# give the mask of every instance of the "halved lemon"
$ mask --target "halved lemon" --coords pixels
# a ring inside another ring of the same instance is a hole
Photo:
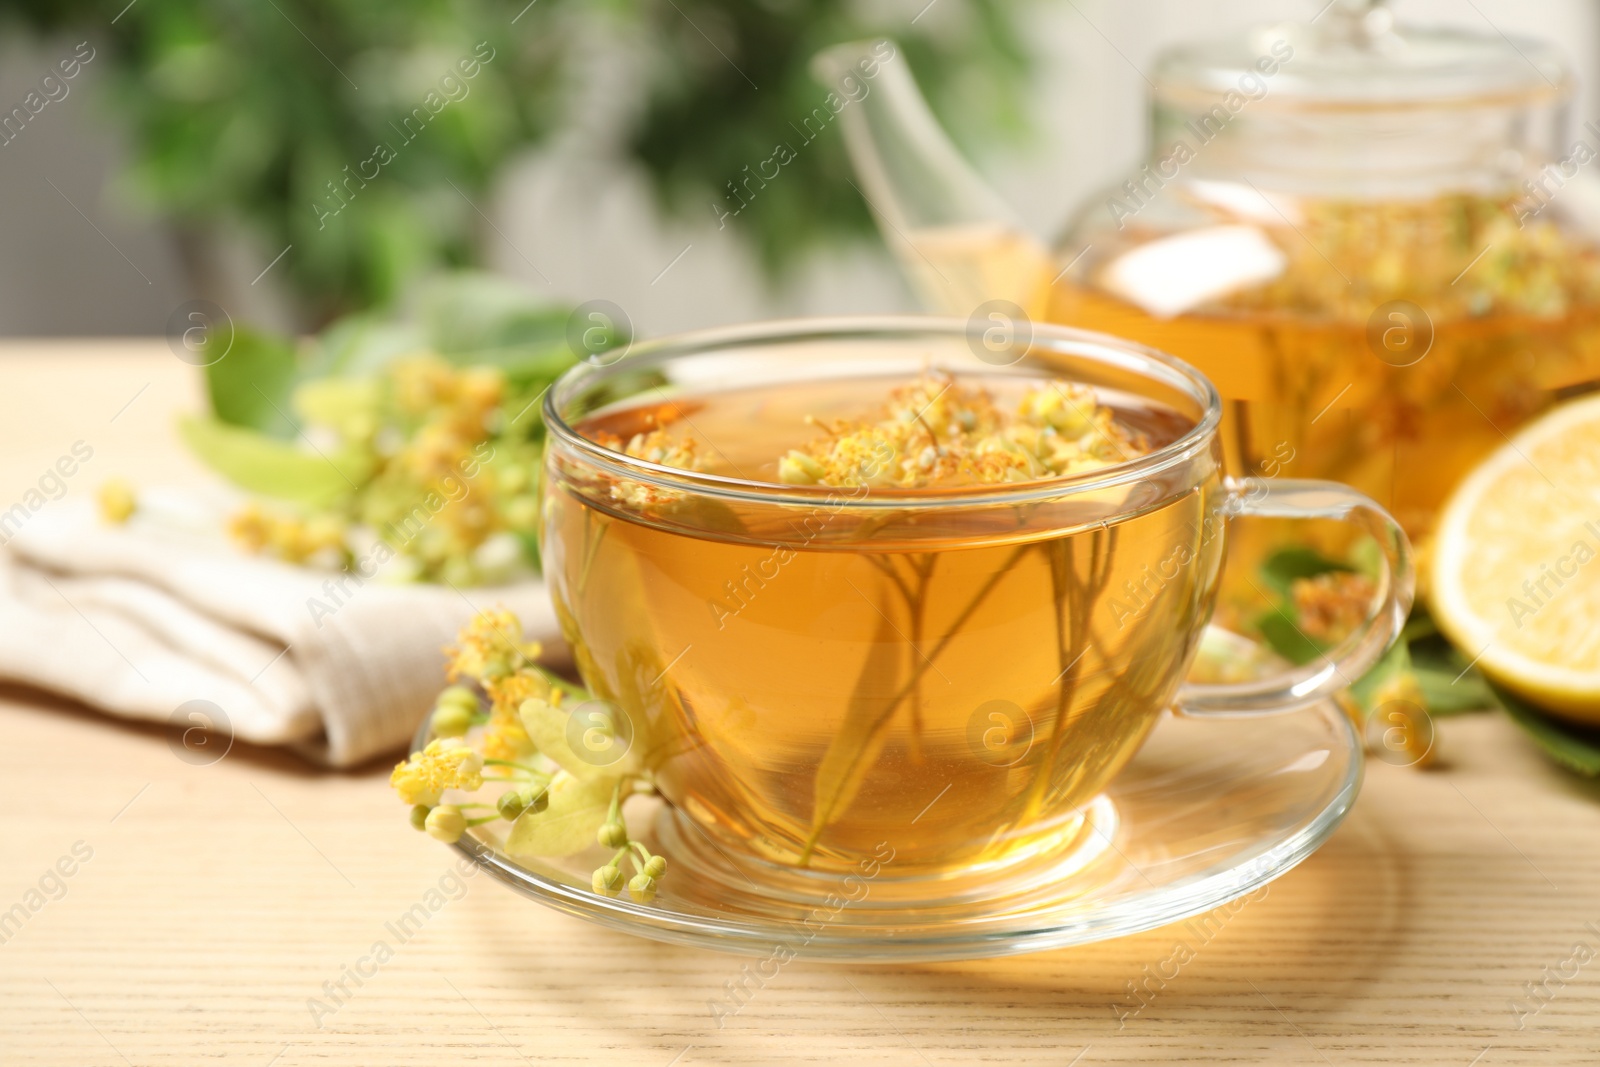
[[[1537,705],[1578,720],[1600,723],[1600,399],[1597,395],[1563,405],[1527,426],[1468,476],[1452,495],[1440,516],[1433,553],[1431,597],[1434,614],[1441,628],[1489,677]]]

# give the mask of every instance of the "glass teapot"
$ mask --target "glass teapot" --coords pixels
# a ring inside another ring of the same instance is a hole
[[[1234,39],[1181,47],[1163,56],[1153,75],[1153,136],[1146,163],[1126,181],[1087,201],[1052,250],[1031,234],[956,152],[931,115],[902,60],[876,64],[873,90],[842,110],[843,131],[864,192],[923,303],[944,314],[1044,319],[1118,334],[1178,355],[1205,371],[1225,398],[1227,463],[1232,474],[1338,479],[1387,504],[1413,537],[1425,539],[1438,506],[1459,478],[1517,426],[1556,399],[1600,381],[1600,188],[1589,165],[1600,153],[1600,126],[1591,124],[1565,144],[1572,79],[1552,48],[1529,40],[1399,25],[1382,2],[1334,0],[1307,22],[1258,28]],[[818,75],[848,77],[880,42],[839,46],[818,56]]]

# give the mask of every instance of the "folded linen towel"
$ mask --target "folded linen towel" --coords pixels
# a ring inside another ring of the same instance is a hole
[[[477,589],[385,582],[383,572],[366,579],[249,555],[229,544],[222,532],[227,502],[188,494],[141,493],[141,510],[125,526],[106,525],[89,505],[50,507],[33,516],[0,550],[0,678],[55,692],[122,717],[196,724],[179,708],[198,699],[221,709],[226,733],[251,743],[289,746],[331,766],[348,766],[403,746],[445,682],[441,649],[476,611],[502,606],[517,612],[531,638],[559,644],[554,613],[541,581]]]

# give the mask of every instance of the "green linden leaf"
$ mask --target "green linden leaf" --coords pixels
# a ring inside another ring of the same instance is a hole
[[[514,822],[506,839],[505,851],[512,856],[559,857],[575,854],[595,845],[597,833],[607,817],[617,778],[613,776],[583,780],[559,773],[550,787],[548,809],[538,813],[525,813]]]
[[[461,351],[439,353],[446,361],[458,366],[492,366],[504,372],[508,380],[516,384],[545,383],[552,381],[578,361],[564,341],[557,345],[511,345]]]
[[[1481,674],[1460,651],[1456,649],[1432,627],[1432,620],[1423,613],[1415,612],[1406,627],[1414,674],[1430,714],[1439,716],[1494,709],[1499,702]]]
[[[1489,682],[1488,687],[1498,699],[1509,715],[1535,742],[1554,761],[1585,777],[1600,777],[1600,730],[1575,724],[1543,713],[1501,687]]]
[[[1350,694],[1368,716],[1374,712],[1376,696],[1382,687],[1396,677],[1413,670],[1407,643],[1396,641],[1371,669],[1350,687]]]
[[[830,823],[849,808],[887,740],[887,729],[898,705],[892,700],[899,686],[900,653],[893,624],[885,614],[881,621],[850,699],[846,717],[819,764],[815,776],[812,824],[806,851],[807,855]]]
[[[541,754],[549,758],[575,779],[585,781],[612,780],[638,771],[637,744],[633,745],[621,758],[610,764],[597,765],[573,749],[569,740],[570,719],[573,714],[584,714],[575,707],[556,706],[536,698],[525,701],[519,710],[519,717],[530,739]],[[587,729],[589,724],[580,724],[580,729]]]
[[[299,429],[291,410],[290,397],[298,372],[295,344],[291,340],[238,326],[231,345],[223,357],[205,368],[205,378],[212,412],[221,423],[257,431],[282,439],[293,438]]]
[[[1300,630],[1290,615],[1292,608],[1286,607],[1282,609],[1270,609],[1262,613],[1254,622],[1254,627],[1266,644],[1277,654],[1295,665],[1305,665],[1323,656],[1325,651],[1322,645],[1308,637]]]
[[[337,376],[364,376],[376,374],[396,358],[426,350],[427,343],[422,331],[412,325],[394,322],[379,314],[359,313],[344,317],[325,329],[315,343],[309,374],[314,377]]]
[[[571,307],[552,304],[532,294],[522,286],[496,275],[472,272],[459,272],[432,280],[419,297],[419,321],[431,346],[448,358],[461,353],[475,353],[498,349],[548,350],[564,344]]]
[[[1353,570],[1351,566],[1325,556],[1311,548],[1303,546],[1283,547],[1274,552],[1260,565],[1259,572],[1266,584],[1281,596],[1287,598],[1291,595],[1293,583],[1298,580],[1332,572],[1349,572]]]
[[[354,456],[339,457],[339,467],[334,460],[254,431],[236,427],[214,419],[184,417],[179,424],[181,436],[195,455],[243,490],[311,507],[323,507],[354,491],[351,484],[360,485],[371,472]]]
[[[1484,678],[1475,670],[1462,674],[1458,671],[1449,671],[1418,665],[1413,670],[1428,711],[1436,717],[1494,709],[1497,699]]]

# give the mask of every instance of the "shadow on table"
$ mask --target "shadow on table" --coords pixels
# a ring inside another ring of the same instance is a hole
[[[664,945],[576,924],[560,938],[592,944],[596,961],[626,959],[627,967],[527,969],[523,960],[542,951],[535,923],[518,929],[488,920],[472,935],[496,941],[495,951],[481,953],[499,973],[476,976],[504,988],[519,988],[576,1027],[614,1032],[625,1018],[629,1028],[671,1029],[696,1049],[742,1055],[758,1037],[769,1059],[774,1035],[825,1038],[824,1045],[791,1044],[780,1060],[815,1058],[837,1041],[898,1030],[917,1038],[912,1047],[989,1054],[1027,1044],[1066,1051],[1061,1064],[1086,1043],[1109,1042],[1125,1031],[1233,1034],[1258,1027],[1264,1041],[1295,1036],[1276,1009],[1287,1004],[1308,1027],[1375,987],[1408,938],[1405,918],[1416,906],[1410,861],[1384,823],[1385,813],[1370,805],[1358,810],[1316,855],[1231,913],[1224,907],[1210,923],[1195,919],[1100,944],[1003,959],[931,964],[841,966],[795,960],[738,1003],[729,993],[754,959]]]

